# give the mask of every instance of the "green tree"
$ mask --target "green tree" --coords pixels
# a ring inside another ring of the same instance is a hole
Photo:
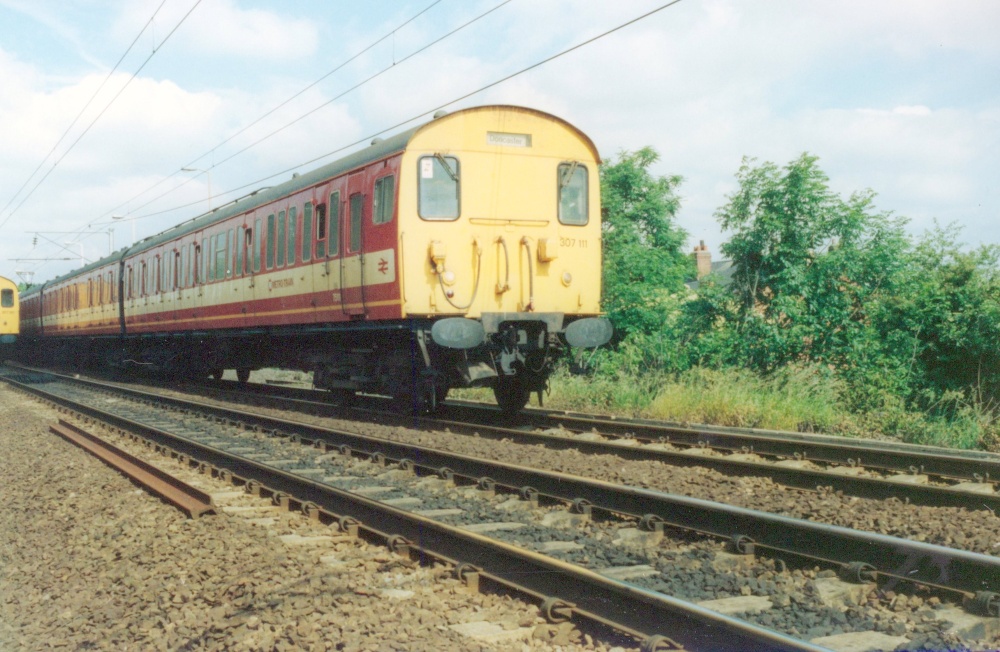
[[[735,328],[739,332],[745,361],[760,371],[770,371],[792,362],[816,362],[836,368],[841,375],[873,390],[871,396],[862,392],[861,402],[871,402],[881,391],[904,392],[908,381],[899,350],[893,350],[888,344],[903,345],[907,342],[887,342],[877,326],[884,299],[898,293],[910,246],[904,231],[905,220],[873,208],[874,192],[867,190],[843,199],[829,188],[827,177],[818,166],[816,157],[804,154],[781,169],[769,162],[757,166],[753,159],[745,159],[737,176],[741,187],[717,213],[721,225],[733,235],[721,250],[733,260],[736,269],[733,287],[739,305]]]
[[[958,393],[966,400],[995,405],[1000,401],[1000,354],[997,347],[1000,336],[1000,249],[996,246],[984,246],[972,251],[964,250],[958,242],[959,231],[956,227],[936,228],[926,233],[915,249],[905,291],[888,308],[885,315],[895,328],[909,333],[912,343],[908,358],[918,390],[924,390],[924,403],[933,402],[946,393]]]
[[[675,224],[675,216],[680,204],[676,189],[682,181],[680,176],[656,177],[647,169],[660,158],[654,149],[646,147],[633,152],[620,152],[616,160],[604,163],[600,171],[603,220],[603,256],[604,308],[615,326],[619,339],[629,334],[652,333],[660,330],[676,302],[676,294],[684,290],[683,282],[691,270],[690,260],[681,252],[687,234]]]

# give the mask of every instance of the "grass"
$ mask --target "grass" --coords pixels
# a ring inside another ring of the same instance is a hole
[[[891,439],[912,443],[962,449],[1000,450],[1000,421],[994,412],[976,404],[953,401],[950,409],[925,412],[906,407],[901,400],[887,400],[884,409],[859,414],[851,412],[842,397],[851,389],[819,368],[789,367],[765,378],[743,369],[714,370],[695,368],[682,373],[635,376],[572,376],[561,370],[551,378],[551,392],[544,401],[548,408],[608,413],[684,423],[823,433],[853,437]]]
[[[994,410],[955,397],[927,412],[909,408],[899,399],[887,399],[882,409],[859,414],[851,412],[842,398],[851,389],[819,367],[789,367],[765,378],[744,369],[717,370],[694,368],[679,374],[611,375],[578,376],[559,369],[550,379],[550,391],[544,398],[545,407],[575,411],[605,413],[683,423],[822,433],[864,438],[880,438],[949,448],[1000,451],[1000,420]],[[493,403],[494,398],[490,388],[452,389],[449,397]],[[281,372],[273,375],[281,380],[308,380],[306,375],[296,372]],[[533,394],[528,405],[537,405],[537,397]]]

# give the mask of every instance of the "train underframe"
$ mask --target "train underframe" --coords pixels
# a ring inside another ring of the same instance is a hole
[[[312,372],[314,387],[328,390],[344,402],[361,392],[392,396],[403,410],[433,412],[453,387],[491,387],[502,411],[513,414],[524,407],[532,394],[546,390],[553,363],[566,348],[560,336],[563,315],[513,314],[478,320],[452,320],[452,335],[443,335],[432,320],[410,320],[342,328],[243,330],[161,335],[136,335],[109,337],[49,339],[26,342],[24,361],[68,366],[80,370],[101,368],[175,379],[220,378],[224,370],[235,370],[238,380],[247,383],[251,370],[277,368]]]

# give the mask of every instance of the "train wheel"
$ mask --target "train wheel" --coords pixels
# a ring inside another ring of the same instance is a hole
[[[493,387],[496,400],[499,407],[504,414],[513,415],[523,409],[530,397],[531,390],[520,375],[499,376]]]
[[[222,369],[211,369],[208,374],[209,378],[216,380],[221,380],[223,376],[224,370]]]
[[[249,382],[251,371],[249,368],[237,368],[236,373],[237,379],[240,384],[245,384]]]

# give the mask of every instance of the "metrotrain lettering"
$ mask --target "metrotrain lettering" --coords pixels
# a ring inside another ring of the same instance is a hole
[[[269,290],[280,288],[291,287],[294,285],[294,278],[286,278],[284,279],[274,279],[268,281]]]

